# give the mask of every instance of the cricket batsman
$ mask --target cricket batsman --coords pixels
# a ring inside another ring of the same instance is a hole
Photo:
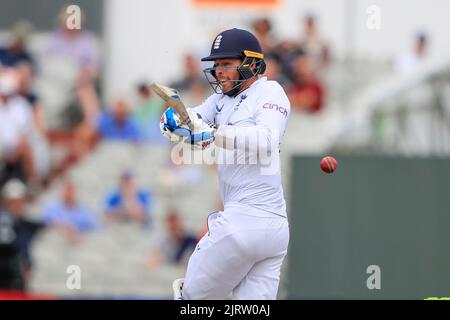
[[[287,251],[289,239],[289,229],[281,179],[281,171],[279,158],[280,144],[290,112],[290,103],[281,85],[262,76],[265,70],[264,54],[256,37],[248,31],[234,28],[218,34],[212,44],[210,55],[200,60],[214,62],[213,66],[203,71],[215,92],[200,105],[186,110],[195,126],[181,125],[174,108],[168,108],[161,118],[161,131],[167,137],[184,137],[184,142],[204,148],[212,145],[228,152],[243,151],[255,154],[260,158],[262,152],[270,155],[272,170],[264,172],[265,163],[247,163],[238,156],[234,158],[235,162],[218,163],[220,191],[225,210],[212,213],[208,216],[208,232],[199,242],[189,261],[185,277],[173,282],[175,299],[225,299],[231,295],[235,299],[276,299],[280,278],[280,270]],[[172,95],[178,99],[177,92],[173,90]]]

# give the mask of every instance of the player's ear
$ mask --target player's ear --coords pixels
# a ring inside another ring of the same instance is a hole
[[[253,73],[255,75],[264,73],[266,69],[266,65],[263,59],[258,59],[254,58],[251,63],[249,68]]]
[[[257,64],[255,60],[254,58],[250,65],[250,69],[254,72],[253,73],[257,74],[256,73],[258,69],[257,68]]]

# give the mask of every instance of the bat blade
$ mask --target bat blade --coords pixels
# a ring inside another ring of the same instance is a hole
[[[178,97],[174,93],[172,89],[162,85],[155,83],[151,84],[151,89],[167,103],[170,107],[176,111],[180,118],[181,124],[185,124],[192,130],[194,130],[194,126],[184,105]]]

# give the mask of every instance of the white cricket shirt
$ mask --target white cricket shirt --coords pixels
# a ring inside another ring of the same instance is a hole
[[[279,153],[279,146],[286,126],[290,111],[290,102],[282,87],[275,81],[268,81],[266,77],[261,77],[248,88],[235,97],[230,97],[223,94],[213,94],[203,104],[191,109],[201,115],[204,122],[219,124],[215,143],[220,147],[221,153],[218,157],[219,181],[221,197],[225,206],[248,206],[257,208],[267,212],[286,217],[286,207],[281,180],[281,173]]]
[[[32,130],[33,124],[31,109],[28,102],[22,97],[17,95],[11,97],[5,102],[0,99],[0,155],[4,153],[14,152],[21,138],[24,137],[28,138]]]

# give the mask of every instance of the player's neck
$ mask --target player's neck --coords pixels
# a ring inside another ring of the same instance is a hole
[[[257,76],[255,77],[254,77],[250,79],[249,79],[242,84],[241,89],[236,95],[236,96],[238,95],[247,89],[255,82],[260,78]]]

